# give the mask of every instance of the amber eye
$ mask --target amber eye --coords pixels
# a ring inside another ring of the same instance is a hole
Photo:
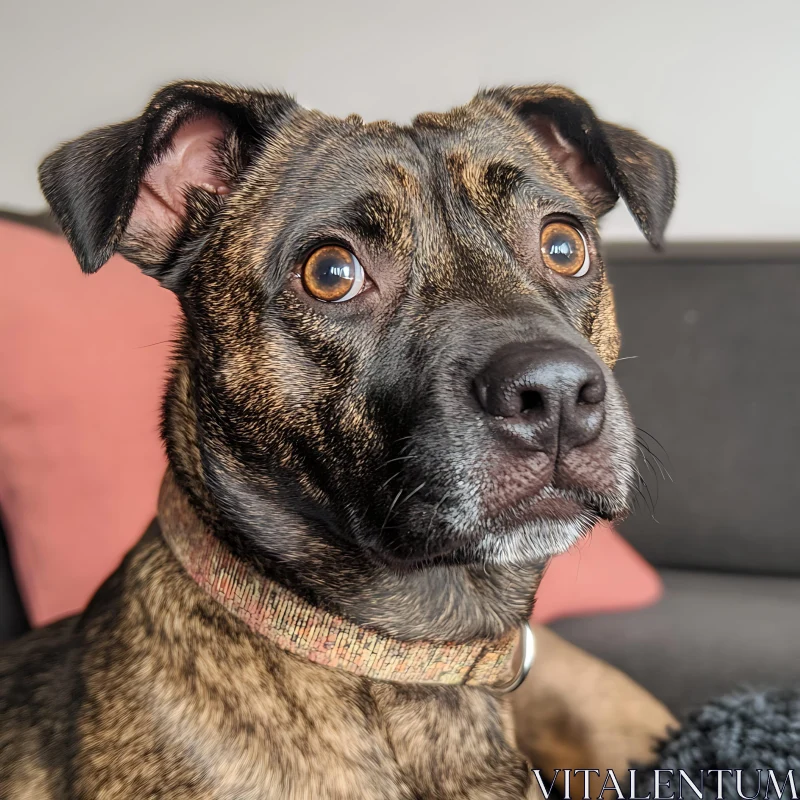
[[[590,264],[589,254],[585,239],[581,231],[569,223],[561,222],[551,222],[542,229],[540,238],[541,250],[545,264],[554,271],[562,275],[572,277],[581,277],[588,272]]]
[[[304,288],[313,297],[324,302],[341,302],[349,300],[359,294],[365,284],[365,273],[357,258],[349,251],[339,245],[327,245],[314,250],[308,257],[302,269],[301,275]]]

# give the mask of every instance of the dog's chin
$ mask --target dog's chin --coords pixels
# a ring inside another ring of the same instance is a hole
[[[450,558],[451,563],[469,564],[481,564],[487,566],[525,567],[544,562],[568,549],[591,531],[598,518],[588,514],[570,519],[555,519],[545,517],[519,524],[500,533],[487,532],[475,542],[467,545],[454,552]]]
[[[552,557],[567,550],[587,534],[603,516],[596,507],[582,503],[572,497],[553,492],[550,496],[546,493],[506,511],[481,530],[480,534],[454,551],[449,558],[451,563],[525,567],[547,561]]]
[[[388,565],[399,570],[413,570],[432,565],[471,565],[525,567],[542,563],[563,552],[589,533],[598,521],[612,519],[624,513],[624,509],[606,497],[595,495],[587,496],[550,487],[494,516],[474,523],[464,523],[456,509],[451,509],[441,524],[430,531],[430,538],[420,544],[425,550],[402,549],[382,550],[381,555]]]

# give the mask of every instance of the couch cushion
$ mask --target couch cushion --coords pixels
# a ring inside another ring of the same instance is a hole
[[[800,395],[800,256],[794,261],[736,263],[692,262],[671,263],[668,258],[645,263],[610,263],[609,270],[616,294],[624,347],[617,371],[638,425],[656,437],[666,449],[672,481],[647,477],[653,494],[658,496],[654,518],[643,508],[622,531],[640,552],[657,565],[800,575],[800,536],[797,519],[797,498],[800,485],[800,415],[797,408]],[[642,435],[651,448],[665,458],[653,441]]]
[[[730,691],[745,683],[752,686],[800,686],[800,579],[749,575],[731,575],[701,571],[661,570],[665,593],[660,602],[646,609],[611,615],[594,616],[557,621],[552,628],[568,640],[616,666],[657,696],[678,716],[714,697]]]
[[[62,238],[7,222],[0,222],[0,375],[0,506],[22,596],[32,623],[41,624],[79,609],[151,521],[165,460],[158,435],[159,405],[176,310],[173,296],[121,258],[116,258],[95,276],[84,276]]]

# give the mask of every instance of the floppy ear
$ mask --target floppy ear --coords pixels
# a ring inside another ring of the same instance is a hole
[[[491,99],[517,115],[532,129],[539,140],[599,215],[607,212],[621,196],[648,241],[656,248],[661,247],[664,232],[674,204],[676,180],[676,168],[670,153],[632,130],[599,120],[587,102],[569,90],[558,86],[541,85],[525,87],[503,87],[482,92],[479,97]]]
[[[297,106],[285,95],[243,90],[215,84],[177,83],[160,90],[139,118],[90,132],[62,146],[44,160],[39,171],[42,190],[85,272],[95,272],[118,250],[148,273],[166,282],[178,243],[201,232],[211,215],[220,207],[255,150],[264,144],[279,123]]]

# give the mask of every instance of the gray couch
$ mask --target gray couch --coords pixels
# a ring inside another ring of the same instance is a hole
[[[694,705],[742,684],[800,685],[800,534],[795,509],[800,497],[800,357],[800,244],[757,246],[675,245],[659,256],[637,246],[610,247],[607,259],[616,294],[625,347],[617,370],[639,425],[662,444],[668,456],[643,432],[642,439],[664,463],[673,480],[658,478],[642,463],[656,505],[652,515],[644,502],[621,531],[660,572],[666,588],[660,604],[640,611],[564,620],[552,625],[558,633],[630,674],[680,715]],[[18,636],[27,626],[0,531],[0,641]],[[20,222],[50,225],[46,215]],[[645,449],[645,455],[657,474],[660,467]]]

